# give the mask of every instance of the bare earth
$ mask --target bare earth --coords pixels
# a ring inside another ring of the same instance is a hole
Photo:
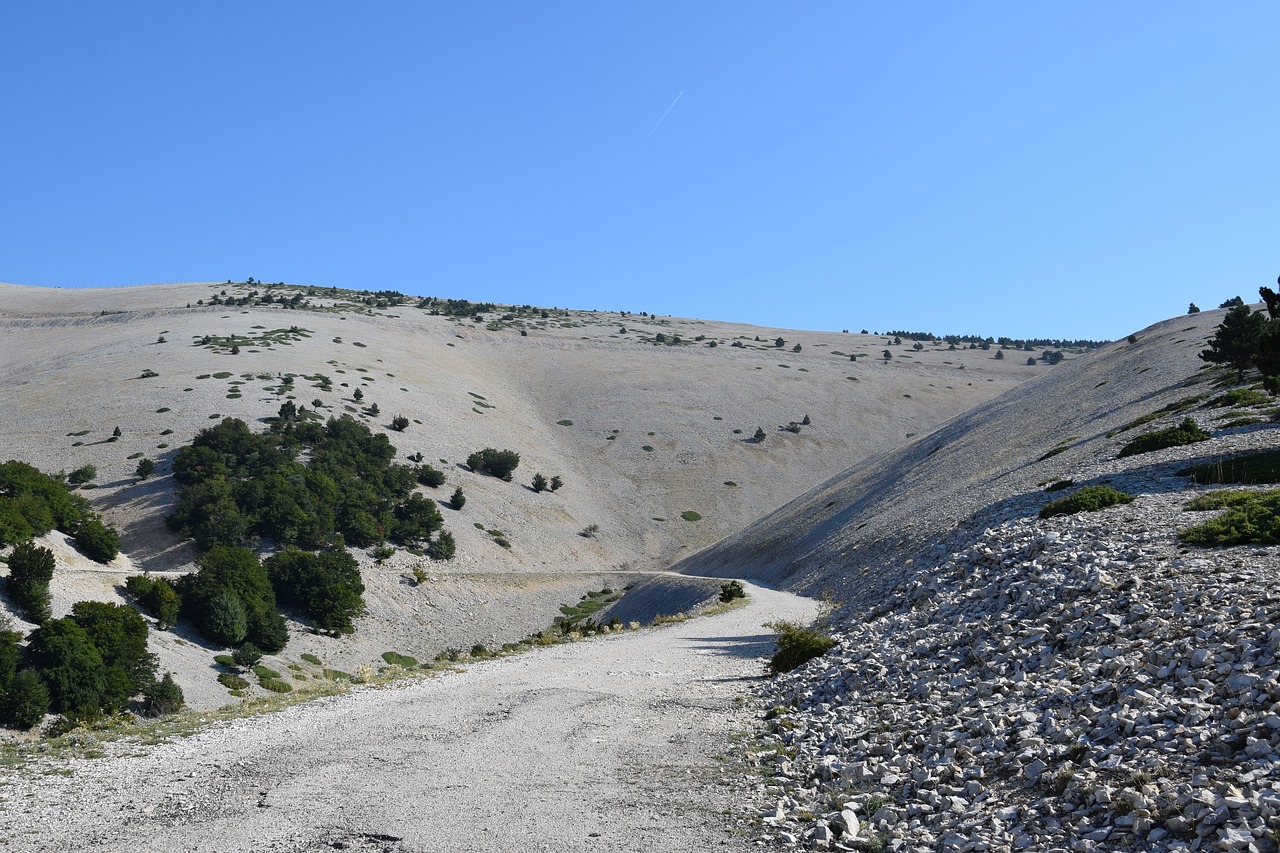
[[[717,758],[734,732],[750,725],[738,701],[761,676],[773,635],[762,623],[780,618],[807,621],[817,613],[813,601],[752,586],[748,605],[717,616],[533,652],[472,666],[466,671],[390,688],[366,689],[259,717],[218,725],[185,740],[154,746],[108,744],[108,757],[90,760],[46,760],[0,785],[0,845],[13,850],[82,851],[304,851],[339,849],[400,851],[631,850],[695,851],[756,849],[748,839],[726,830],[726,811],[748,807]]]

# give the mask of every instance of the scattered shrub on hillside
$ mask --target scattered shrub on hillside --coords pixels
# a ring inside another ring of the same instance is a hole
[[[96,467],[91,464],[85,464],[71,472],[67,477],[67,481],[74,485],[80,485],[91,482],[96,478]]]
[[[1272,399],[1266,394],[1253,388],[1235,388],[1227,391],[1206,405],[1213,407],[1226,407],[1241,408],[1269,404]]]
[[[1087,511],[1097,511],[1112,506],[1131,503],[1135,497],[1105,485],[1090,485],[1082,488],[1077,492],[1048,504],[1040,510],[1040,519],[1048,518],[1060,515],[1067,515]]]
[[[432,559],[439,560],[448,560],[453,558],[456,554],[456,543],[452,534],[448,531],[441,531],[436,539],[429,544],[428,549],[428,554]]]
[[[1185,507],[1186,511],[1210,511],[1245,505],[1257,499],[1259,495],[1264,493],[1240,490],[1218,490],[1197,496],[1187,503]]]
[[[450,503],[453,509],[458,510],[462,509],[466,502],[466,497],[461,486],[457,487],[452,495]]]
[[[600,529],[598,524],[593,523],[586,526],[580,531],[579,535],[585,538],[595,538]]]
[[[728,603],[736,599],[745,598],[746,594],[745,588],[739,581],[733,580],[721,585],[719,599],[723,603]]]
[[[509,482],[512,478],[512,474],[518,466],[520,459],[519,454],[511,450],[498,450],[494,448],[486,448],[468,455],[467,466],[478,473],[484,473]]]
[[[416,472],[417,481],[429,487],[438,487],[444,484],[446,478],[444,473],[429,464],[424,464],[417,467]]]
[[[406,669],[417,668],[419,664],[417,660],[410,656],[400,654],[394,651],[387,651],[380,656],[388,665],[399,666]]]
[[[1180,469],[1175,473],[1179,476],[1191,476],[1196,483],[1220,483],[1259,484],[1280,482],[1280,450],[1273,450],[1245,455],[1226,460]]]
[[[774,675],[790,671],[825,653],[838,643],[835,639],[812,627],[807,627],[788,621],[778,621],[765,626],[778,632],[778,649],[769,661],[769,669]]]
[[[686,521],[691,522],[695,522],[701,520],[702,516],[695,511],[689,510],[691,511],[685,511],[681,513],[681,518]]]
[[[551,478],[549,485],[549,489],[554,492],[559,490],[564,485],[562,478],[557,475]]]
[[[247,689],[250,685],[248,681],[236,673],[225,672],[217,674],[217,681],[233,691],[241,691]]]
[[[251,642],[246,642],[235,650],[231,656],[232,662],[238,667],[245,669],[250,669],[258,665],[263,656],[261,650]]]
[[[545,476],[539,472],[534,475],[531,482],[532,489],[536,492],[542,492],[547,490],[548,486],[548,481]]]
[[[753,440],[756,442],[763,442],[766,438],[766,434],[762,427],[758,427],[753,436]]]
[[[1117,457],[1124,457],[1193,443],[1210,439],[1210,434],[1201,429],[1193,418],[1187,417],[1178,426],[1160,430],[1137,437],[1123,446]]]
[[[1185,543],[1203,546],[1227,546],[1252,543],[1263,544],[1280,544],[1280,490],[1222,495],[1218,500],[1228,509],[1222,514],[1203,523],[1180,532],[1179,539]]]
[[[7,591],[26,620],[38,624],[46,623],[52,616],[49,586],[55,570],[55,559],[51,550],[36,545],[28,540],[15,546],[8,559],[9,573],[7,580]]]
[[[1069,488],[1075,484],[1075,481],[1071,479],[1063,479],[1061,480],[1056,480],[1046,485],[1043,491],[1050,492],[1063,490]]]
[[[185,698],[180,686],[173,681],[172,673],[166,673],[164,677],[157,681],[153,680],[143,692],[142,712],[148,716],[161,716],[175,713],[181,710],[185,704]]]
[[[144,480],[151,476],[155,470],[155,465],[154,461],[148,458],[144,458],[139,461],[135,470],[135,474],[140,480]]]
[[[391,420],[391,429],[398,431],[404,431],[409,424],[409,420],[406,416],[398,415]]]

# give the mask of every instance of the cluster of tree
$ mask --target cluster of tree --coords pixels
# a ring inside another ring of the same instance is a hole
[[[179,485],[176,510],[169,518],[170,527],[191,537],[203,548],[245,545],[260,537],[307,550],[348,544],[363,547],[391,539],[413,546],[437,527],[435,502],[411,494],[419,473],[411,466],[392,463],[396,452],[384,434],[373,434],[368,427],[348,416],[321,422],[285,418],[283,413],[266,433],[254,434],[243,421],[229,418],[203,431],[174,457],[173,474]],[[308,462],[298,459],[305,449]]]
[[[493,312],[497,310],[497,305],[491,302],[479,303],[473,303],[465,299],[439,299],[435,297],[425,297],[420,300],[417,307],[426,310],[433,315],[464,317],[473,316],[485,312]]]
[[[1266,314],[1253,312],[1239,296],[1222,304],[1230,309],[1208,343],[1210,347],[1200,353],[1200,358],[1207,362],[1227,365],[1236,370],[1239,378],[1242,382],[1246,370],[1254,366],[1262,373],[1265,388],[1272,394],[1280,394],[1280,294],[1264,285],[1258,290],[1265,304]]]
[[[71,492],[62,476],[48,475],[25,463],[12,460],[0,465],[0,545],[17,543],[46,533],[55,528],[73,537],[76,547],[89,558],[102,563],[110,562],[119,552],[119,539],[117,533],[103,522],[91,509],[87,500]]]
[[[563,486],[563,480],[558,476],[554,476],[548,480],[544,475],[539,472],[534,475],[531,482],[531,487],[535,492],[556,491]]]
[[[47,619],[28,635],[26,649],[20,648],[21,633],[0,630],[0,714],[7,725],[25,728],[38,724],[50,710],[76,720],[87,720],[126,710],[132,698],[142,696],[144,711],[159,714],[178,710],[183,704],[182,692],[169,675],[157,681],[155,656],[147,651],[148,626],[137,611],[127,605],[82,601],[75,604],[70,615],[60,619]]]
[[[519,465],[520,458],[517,452],[510,450],[498,450],[494,448],[487,448],[472,453],[468,456],[467,464],[473,471],[490,475],[510,482],[514,471]]]
[[[994,344],[1009,348],[1023,349],[1029,351],[1038,348],[1056,348],[1095,349],[1105,345],[1107,341],[1097,341],[1085,339],[1023,339],[1004,336],[997,337],[973,335],[946,335],[940,337],[928,332],[911,332],[898,330],[885,332],[885,336],[894,336],[894,345],[900,345],[903,339],[919,342],[931,342],[940,341],[948,344],[955,348],[967,343],[970,349],[978,347],[985,349]]]

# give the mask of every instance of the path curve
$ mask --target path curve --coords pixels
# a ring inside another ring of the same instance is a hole
[[[0,787],[0,847],[9,850],[90,851],[303,851],[340,849],[392,851],[687,851],[755,849],[749,840],[727,832],[725,810],[739,803],[732,788],[718,783],[714,756],[730,750],[729,735],[745,724],[734,698],[748,694],[773,646],[773,633],[762,625],[775,619],[812,620],[816,602],[748,584],[748,604],[720,615],[573,644],[539,648],[528,653],[473,665],[465,672],[388,688],[369,688],[210,728],[182,741],[145,748],[113,744],[108,758],[30,766]]]

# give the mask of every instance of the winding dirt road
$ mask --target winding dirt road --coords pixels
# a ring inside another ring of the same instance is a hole
[[[271,714],[215,726],[184,740],[152,747],[112,744],[107,758],[31,765],[0,786],[0,849],[64,851],[306,851],[342,849],[392,851],[690,851],[755,849],[749,840],[726,831],[726,810],[743,804],[732,786],[718,783],[715,756],[730,750],[729,734],[745,724],[734,698],[748,694],[774,644],[763,623],[777,619],[809,620],[817,613],[814,601],[749,585],[749,604],[721,615],[574,644],[543,648],[521,655],[473,665],[465,672],[384,689],[364,689]]]

